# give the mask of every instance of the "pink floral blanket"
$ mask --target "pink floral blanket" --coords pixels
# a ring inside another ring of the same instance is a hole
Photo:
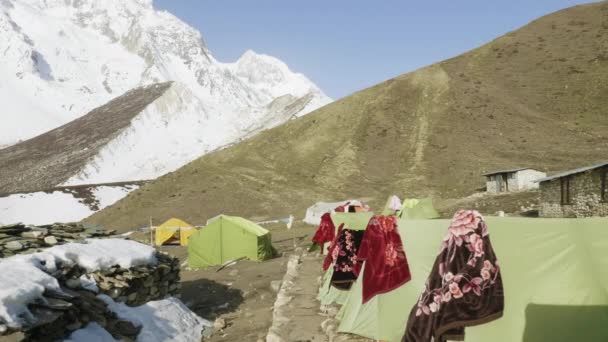
[[[471,210],[460,210],[455,214],[447,233],[443,240],[440,252],[418,301],[410,313],[403,341],[412,342],[458,340],[464,340],[465,327],[482,324],[496,319],[502,316],[504,305],[504,296],[499,264],[491,244],[487,226],[479,212]]]

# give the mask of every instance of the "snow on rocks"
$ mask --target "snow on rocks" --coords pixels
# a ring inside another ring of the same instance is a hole
[[[134,341],[199,341],[203,336],[211,333],[212,323],[202,319],[192,312],[176,298],[180,289],[179,278],[179,260],[162,253],[157,253],[153,248],[134,241],[115,239],[89,240],[84,243],[70,243],[50,248],[43,252],[0,259],[0,318],[0,335],[20,331],[25,334],[26,339],[38,341],[54,341],[66,338],[70,341],[98,341],[111,342],[119,340]]]
[[[173,297],[157,301],[152,301],[137,307],[130,307],[121,303],[117,303],[107,296],[99,295],[99,298],[105,301],[109,309],[115,313],[122,319],[132,322],[142,328],[137,338],[137,341],[146,342],[153,342],[170,341],[181,342],[200,341],[204,334],[210,333],[214,324],[201,318],[191,311],[179,300]]]
[[[119,265],[125,268],[147,264],[153,264],[157,262],[154,249],[148,246],[132,241],[113,239],[88,240],[86,244],[71,243],[50,248],[43,252],[26,255],[19,255],[0,259],[0,310],[0,324],[4,324],[11,328],[19,328],[30,323],[35,319],[27,306],[40,298],[46,290],[60,291],[60,285],[53,273],[61,270],[62,265],[77,265],[87,270],[92,271],[107,269],[114,265]]]

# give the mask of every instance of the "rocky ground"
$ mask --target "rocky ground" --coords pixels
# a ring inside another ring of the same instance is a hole
[[[273,308],[280,284],[285,274],[290,255],[304,250],[309,247],[312,235],[317,227],[296,223],[291,231],[287,231],[284,224],[263,226],[271,231],[273,243],[279,254],[276,258],[262,262],[240,261],[219,271],[217,267],[205,269],[191,269],[186,265],[187,253],[186,247],[176,246],[163,246],[162,250],[180,259],[182,263],[181,272],[181,300],[201,317],[216,322],[217,329],[207,341],[265,341],[273,316]],[[318,286],[316,282],[318,275],[311,275],[310,279],[314,282],[307,286],[306,292],[316,293]],[[319,306],[311,301],[309,312],[316,312]],[[313,268],[320,274],[320,263]],[[136,238],[146,241],[147,237],[142,235]]]

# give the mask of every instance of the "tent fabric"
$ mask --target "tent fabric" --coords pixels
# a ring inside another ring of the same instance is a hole
[[[221,215],[210,221],[206,227],[191,235],[188,246],[188,263],[190,267],[197,267],[202,268],[216,265],[220,265],[228,261],[243,257],[247,258],[254,261],[260,261],[272,258],[274,250],[271,243],[271,235],[269,231],[250,221],[243,218],[231,216]]]
[[[567,219],[521,218],[497,218],[487,217],[486,221],[492,240],[493,248],[500,261],[505,299],[503,317],[489,323],[466,329],[466,342],[550,341],[554,342],[589,341],[608,341],[608,272],[602,271],[608,269],[608,218]],[[390,292],[376,296],[363,305],[361,280],[354,283],[338,315],[341,320],[338,330],[370,338],[391,341],[400,341],[404,333],[409,311],[416,303],[435,260],[450,220],[397,220],[413,277],[410,282]]]
[[[491,243],[489,230],[480,213],[474,210],[459,210],[454,216],[428,279],[416,305],[411,309],[403,341],[412,342],[426,341],[465,340],[466,327],[485,324],[502,316],[504,305],[504,298],[499,263]]]
[[[350,291],[346,290],[339,289],[331,285],[331,280],[333,276],[334,269],[331,267],[322,275],[322,285],[320,286],[317,298],[321,304],[326,306],[334,303],[339,305],[343,305],[348,297]]]
[[[354,200],[348,200],[337,202],[318,202],[313,205],[306,210],[305,217],[303,221],[308,224],[315,225],[320,225],[322,215],[326,213],[330,213],[338,207],[343,205],[348,202],[350,202],[350,205],[362,206],[361,202],[353,199]]]
[[[419,199],[403,199],[401,209],[397,211],[396,216],[403,219],[433,219],[441,217],[435,209],[431,198],[423,198]],[[395,210],[391,209],[392,197],[391,195],[387,200],[381,215],[391,215],[395,214]]]
[[[194,227],[188,223],[182,220],[175,218],[171,218],[159,226],[155,228],[155,245],[159,246],[175,240],[179,241],[180,245],[187,246],[188,242],[188,237],[196,231]]]

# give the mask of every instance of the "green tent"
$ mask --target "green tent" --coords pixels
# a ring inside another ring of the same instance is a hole
[[[546,341],[557,342],[588,341],[608,341],[608,231],[608,218],[575,219],[511,218],[486,218],[491,240],[501,266],[505,296],[505,309],[503,318],[483,325],[466,328],[465,337],[466,342],[505,342],[520,341],[529,342]],[[361,281],[357,281],[350,290],[338,317],[341,321],[339,331],[387,341],[400,341],[410,310],[416,302],[432,267],[450,220],[399,220],[398,224],[412,275],[412,280],[391,292],[375,296],[363,306]]]
[[[221,215],[209,221],[207,226],[199,230],[189,237],[188,248],[188,263],[190,267],[201,268],[216,265],[220,265],[228,261],[243,257],[256,261],[260,261],[268,259],[273,256],[273,248],[271,244],[271,235],[269,231],[250,221],[240,217]]]
[[[402,203],[402,209],[397,212],[397,217],[405,219],[432,219],[440,217],[438,213],[435,209],[431,198],[424,198],[420,199],[404,199]],[[382,215],[389,215],[395,213],[388,208],[392,196],[389,196],[382,212]]]

